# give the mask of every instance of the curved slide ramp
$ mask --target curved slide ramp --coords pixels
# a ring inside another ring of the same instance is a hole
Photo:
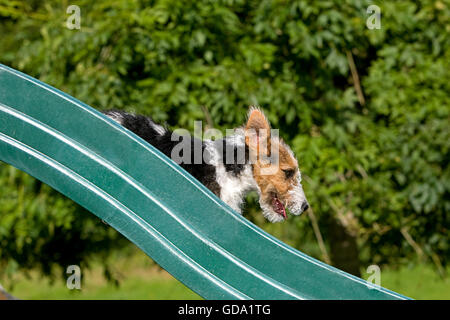
[[[365,281],[318,261],[287,245],[265,232],[234,211],[174,162],[143,140],[94,109],[62,92],[13,69],[0,65],[0,159],[44,182],[81,205],[124,235],[181,282],[206,299],[408,299],[401,295],[380,287],[371,286]]]

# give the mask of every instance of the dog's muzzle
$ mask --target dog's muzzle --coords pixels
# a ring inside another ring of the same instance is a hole
[[[306,199],[305,195],[301,186],[294,189],[289,192],[289,199],[287,207],[291,213],[295,215],[299,215],[303,212],[307,210],[309,208],[309,204],[307,200]]]

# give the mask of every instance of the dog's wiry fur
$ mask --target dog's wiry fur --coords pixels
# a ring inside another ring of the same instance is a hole
[[[259,202],[265,217],[272,222],[278,222],[286,219],[285,206],[292,214],[299,215],[309,207],[301,185],[301,177],[296,158],[290,148],[280,139],[271,135],[269,122],[259,108],[250,108],[248,120],[245,126],[234,130],[234,134],[214,141],[210,140],[196,141],[196,137],[190,137],[191,150],[194,150],[194,144],[200,143],[202,152],[207,154],[202,157],[201,163],[195,163],[193,151],[191,153],[189,163],[178,163],[186,170],[236,211],[241,213],[245,194],[255,189],[259,195]],[[133,132],[154,146],[167,156],[171,157],[173,149],[179,142],[171,138],[174,133],[145,116],[132,114],[117,110],[105,111],[107,116]],[[267,160],[271,150],[276,150],[278,157],[278,163],[273,163]]]

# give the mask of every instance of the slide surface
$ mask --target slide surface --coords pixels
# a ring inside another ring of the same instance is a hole
[[[81,205],[120,232],[181,282],[206,299],[408,299],[401,295],[381,287],[370,286],[367,282],[314,259],[274,238],[235,212],[174,162],[143,140],[92,108],[62,92],[24,74],[0,64],[0,159],[44,182]]]

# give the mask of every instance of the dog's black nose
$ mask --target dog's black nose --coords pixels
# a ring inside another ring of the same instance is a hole
[[[307,201],[303,202],[303,203],[301,207],[302,211],[306,211],[309,207],[309,205]]]

